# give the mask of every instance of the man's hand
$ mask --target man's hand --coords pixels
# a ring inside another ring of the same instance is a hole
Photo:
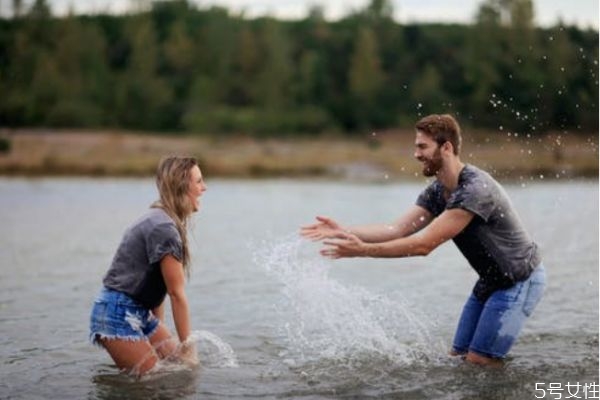
[[[338,223],[331,219],[326,217],[320,216],[315,217],[319,222],[311,225],[305,226],[301,228],[301,235],[306,238],[315,241],[323,240],[324,239],[337,237],[344,232],[342,227]]]
[[[320,251],[321,255],[328,258],[335,259],[346,257],[355,257],[368,256],[368,249],[369,245],[361,240],[355,235],[344,231],[340,231],[335,236],[336,240],[327,240],[323,242],[327,247]]]

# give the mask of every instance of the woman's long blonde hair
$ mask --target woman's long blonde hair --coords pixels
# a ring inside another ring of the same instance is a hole
[[[159,199],[152,204],[151,207],[163,209],[174,221],[181,238],[182,242],[183,259],[181,260],[185,272],[189,277],[189,267],[190,259],[187,236],[187,227],[189,218],[193,210],[188,194],[189,189],[191,169],[198,164],[196,159],[192,157],[182,156],[169,156],[161,159],[156,172],[156,183],[159,194]]]

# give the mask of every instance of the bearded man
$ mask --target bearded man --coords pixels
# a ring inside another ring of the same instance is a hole
[[[334,259],[349,257],[399,257],[424,256],[451,238],[479,277],[464,306],[454,338],[450,354],[463,356],[466,361],[482,365],[500,365],[517,338],[525,322],[542,297],[546,281],[539,248],[526,231],[507,194],[499,183],[486,172],[460,160],[461,130],[455,118],[448,114],[427,116],[416,122],[415,157],[423,166],[423,175],[436,178],[418,197],[415,205],[393,223],[343,227],[331,218],[319,216],[317,223],[303,227],[300,234],[312,240],[324,240],[325,247],[320,251],[323,256]]]

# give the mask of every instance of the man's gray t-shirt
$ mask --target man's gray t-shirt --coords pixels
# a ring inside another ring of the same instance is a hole
[[[160,262],[168,254],[182,261],[183,248],[181,238],[173,220],[161,208],[152,208],[126,230],[110,267],[103,281],[105,287],[125,293],[148,309],[153,309],[162,303],[166,294],[166,286],[161,271]]]
[[[541,261],[540,251],[525,230],[504,189],[487,173],[471,165],[466,165],[459,175],[458,186],[449,196],[447,201],[444,197],[444,187],[436,180],[423,191],[418,198],[416,204],[430,212],[437,217],[446,209],[462,208],[474,214],[474,218],[461,233],[454,237],[453,241],[480,277],[472,292],[481,301],[485,301],[494,291],[512,286],[517,282],[527,279],[533,270]]]

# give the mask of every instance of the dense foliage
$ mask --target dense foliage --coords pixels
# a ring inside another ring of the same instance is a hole
[[[413,24],[404,26],[393,21],[390,1],[374,0],[364,9],[337,21],[326,21],[320,8],[313,8],[303,20],[285,21],[268,18],[249,19],[222,8],[200,9],[184,0],[155,1],[150,9],[124,15],[108,15],[53,17],[45,1],[37,0],[27,12],[15,9],[14,17],[0,20],[0,126],[37,126],[107,128],[214,133],[240,132],[260,135],[330,131],[359,132],[372,129],[412,125],[421,114],[451,112],[472,126],[537,134],[553,130],[598,131],[598,31],[560,25],[543,29],[534,26],[531,0],[484,0],[472,25]]]

